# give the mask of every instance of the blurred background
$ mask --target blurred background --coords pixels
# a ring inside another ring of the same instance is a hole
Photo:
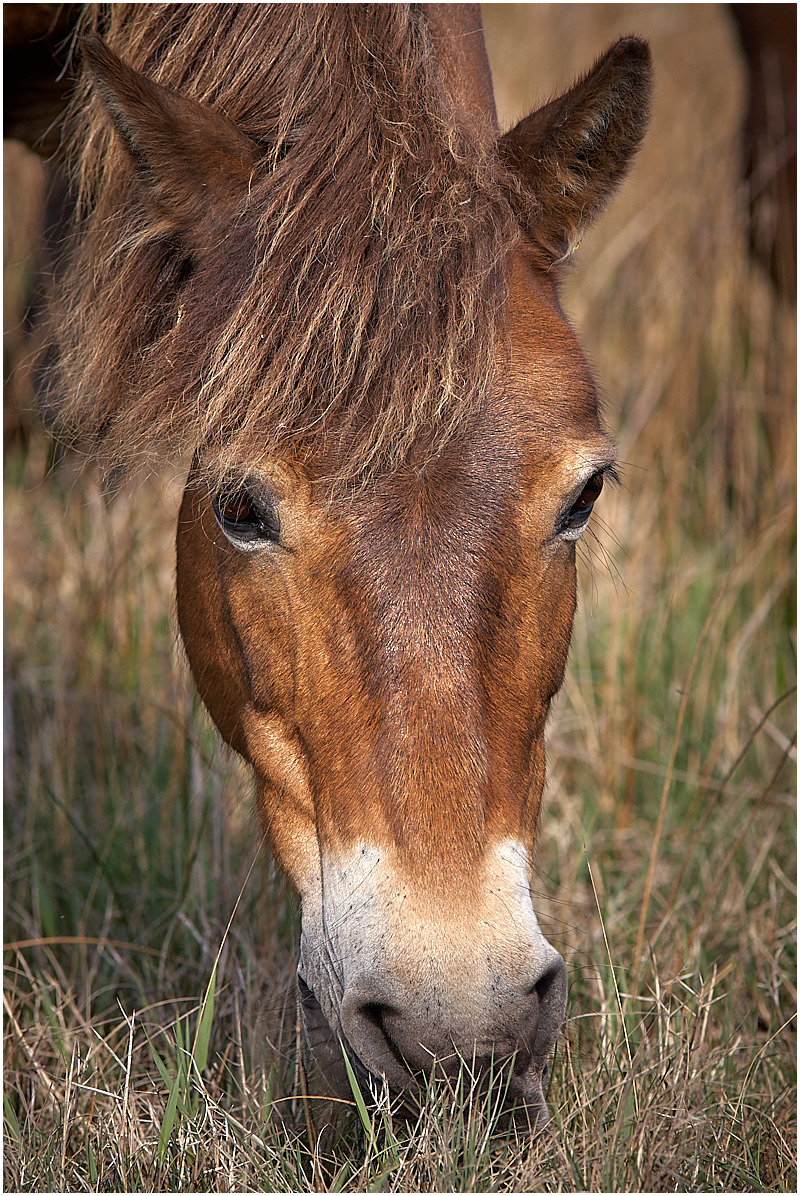
[[[514,1181],[598,1189],[795,1190],[796,765],[796,331],[794,175],[795,5],[633,4],[486,5],[482,11],[503,128],[572,82],[616,37],[633,32],[650,40],[657,79],[652,125],[629,180],[574,256],[563,298],[595,370],[622,465],[622,487],[603,495],[599,521],[581,549],[581,598],[567,680],[550,719],[548,786],[540,824],[535,903],[548,937],[565,954],[570,974],[569,1020],[556,1053],[550,1099],[559,1136]],[[30,367],[46,174],[38,158],[14,139],[4,143],[5,621],[5,938],[9,1007],[5,1059],[21,1159],[74,1130],[80,1148],[53,1152],[48,1180],[79,1183],[89,1141],[110,1182],[122,1173],[122,1155],[79,1100],[58,1117],[48,1085],[62,1086],[75,1057],[96,1085],[117,1092],[125,1077],[116,1066],[129,1029],[119,1010],[136,1007],[154,1035],[172,1033],[204,984],[239,891],[245,892],[219,965],[215,1083],[232,1088],[244,1122],[295,1068],[292,981],[298,922],[293,901],[264,860],[255,868],[247,779],[215,739],[182,668],[173,626],[173,533],[181,480],[174,469],[107,503],[90,471],[55,453],[35,414]],[[152,1100],[152,1059],[142,1042],[136,1109]],[[773,12],[767,31],[747,27],[755,7]],[[403,1172],[404,1191],[427,1182]]]

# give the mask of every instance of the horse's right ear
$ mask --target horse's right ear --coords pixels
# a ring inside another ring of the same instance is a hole
[[[258,146],[222,113],[168,89],[143,76],[118,58],[99,38],[91,37],[82,42],[84,61],[92,81],[118,133],[137,168],[156,210],[175,230],[188,233],[193,240],[204,239],[204,234],[230,216],[247,194],[254,164],[261,155]]]
[[[532,113],[499,140],[501,156],[522,184],[522,194],[516,198],[518,220],[547,268],[568,256],[592,221],[598,216],[628,168],[644,134],[648,121],[652,84],[650,53],[645,42],[628,36],[615,43],[569,91]]]

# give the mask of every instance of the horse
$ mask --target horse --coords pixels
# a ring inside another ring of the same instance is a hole
[[[197,689],[223,739],[251,766],[261,833],[302,902],[297,998],[310,1050],[332,1090],[350,1098],[349,1072],[367,1095],[380,1089],[409,1100],[426,1076],[506,1071],[508,1110],[534,1132],[546,1123],[548,1060],[566,1014],[566,963],[541,931],[531,896],[532,862],[545,776],[544,723],[563,678],[576,606],[576,548],[606,481],[615,479],[615,449],[601,422],[596,384],[559,300],[559,283],[574,248],[622,180],[645,133],[651,87],[650,50],[633,35],[617,42],[570,88],[500,134],[477,5],[91,5],[80,19],[76,41],[84,65],[67,120],[76,218],[66,262],[51,302],[46,407],[58,436],[80,446],[113,480],[176,456],[189,468],[176,536],[178,624]]]

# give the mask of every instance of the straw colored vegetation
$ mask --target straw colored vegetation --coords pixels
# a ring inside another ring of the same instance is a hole
[[[6,622],[4,1156],[6,1190],[750,1190],[795,1191],[796,928],[794,766],[794,311],[784,309],[747,255],[737,156],[744,84],[731,30],[721,7],[671,6],[541,6],[487,15],[502,117],[507,118],[578,70],[615,34],[634,31],[650,36],[659,79],[652,134],[616,207],[581,249],[566,300],[596,368],[623,463],[623,486],[601,500],[600,519],[582,554],[582,595],[568,678],[550,721],[550,776],[537,849],[537,903],[547,935],[565,954],[570,975],[568,1020],[553,1061],[549,1095],[553,1123],[531,1143],[501,1125],[495,1108],[503,1083],[467,1102],[468,1069],[454,1092],[431,1089],[416,1120],[318,1100],[314,1073],[302,1098],[292,986],[299,925],[296,903],[258,848],[245,775],[217,740],[182,670],[172,622],[172,533],[180,486],[178,470],[106,504],[93,480],[66,461],[53,470],[42,433],[7,457],[5,496]]]

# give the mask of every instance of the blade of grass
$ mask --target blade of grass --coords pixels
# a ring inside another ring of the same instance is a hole
[[[157,1149],[158,1164],[163,1165],[175,1122],[179,1097],[184,1083],[184,1077],[179,1066],[173,1079],[159,1134]]]
[[[145,1028],[145,1036],[153,1059],[164,1083],[167,1088],[171,1087],[172,1078],[165,1064]]]
[[[192,1062],[200,1078],[206,1067],[208,1059],[211,1031],[213,1020],[218,955],[209,980],[203,1000],[192,1050]]]
[[[87,1165],[89,1173],[90,1181],[93,1187],[97,1187],[98,1177],[96,1158],[90,1142],[86,1140],[86,1151]]]
[[[369,1145],[372,1149],[376,1151],[376,1141],[374,1128],[365,1103],[363,1095],[357,1081],[344,1044],[340,1038],[340,1046],[344,1060],[348,1081],[356,1107],[359,1119],[367,1136]]]
[[[3,1097],[4,1111],[4,1115],[9,1134],[14,1142],[18,1147],[21,1143],[21,1137],[18,1120],[7,1094],[4,1092]]]

